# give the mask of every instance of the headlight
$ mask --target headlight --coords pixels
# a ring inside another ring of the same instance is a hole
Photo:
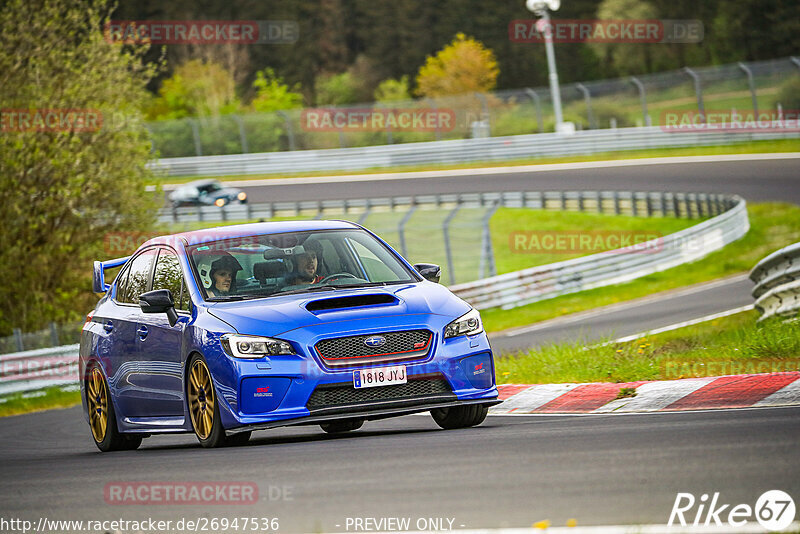
[[[219,198],[215,200],[214,204],[219,207],[223,207],[224,206],[226,202],[224,198]]]
[[[243,192],[239,192],[237,196],[238,200],[242,201],[246,200],[247,196],[247,194],[246,193],[242,191]]]
[[[282,340],[265,337],[253,336],[247,336],[232,334],[226,334],[221,337],[221,343],[227,354],[233,357],[248,359],[256,359],[264,356],[283,355],[289,355],[296,354],[291,345],[287,342]]]
[[[464,335],[470,335],[479,333],[483,331],[482,324],[479,312],[475,308],[447,325],[444,330],[444,339]]]

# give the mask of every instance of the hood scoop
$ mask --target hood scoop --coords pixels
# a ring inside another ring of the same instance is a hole
[[[385,293],[367,294],[328,298],[315,300],[310,302],[304,307],[311,313],[369,306],[390,305],[398,304],[399,301],[393,296]]]

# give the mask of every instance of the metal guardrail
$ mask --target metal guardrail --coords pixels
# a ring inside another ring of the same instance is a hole
[[[753,269],[750,274],[750,279],[756,284],[752,291],[752,295],[756,299],[755,307],[761,314],[760,321],[774,316],[791,317],[800,313],[800,243],[795,243],[770,254],[761,260]]]
[[[495,265],[488,232],[488,217],[499,207],[575,211],[642,216],[669,216],[693,218],[713,217],[684,230],[629,250],[621,249],[491,277],[449,287],[454,293],[479,309],[499,306],[506,309],[575,292],[624,282],[698,259],[741,237],[750,229],[745,202],[741,197],[716,194],[598,191],[566,192],[533,192],[476,193],[322,202],[273,203],[260,208],[271,216],[283,210],[294,210],[297,215],[308,209],[317,210],[321,216],[326,210],[367,210],[377,207],[412,210],[418,207],[450,209],[449,222],[457,211],[466,207],[482,207],[487,209],[482,222],[487,225],[480,246],[487,253],[480,261],[491,272]],[[79,344],[0,355],[0,395],[77,382],[77,359]]]
[[[71,344],[62,346],[0,355],[0,395],[4,395],[17,392],[36,390],[52,386],[67,384],[75,384],[78,380],[78,360],[79,344]]]
[[[567,294],[625,282],[689,262],[694,261],[742,237],[750,230],[745,201],[739,197],[725,197],[725,203],[731,208],[723,213],[684,230],[657,240],[649,242],[639,251],[634,250],[624,254],[621,250],[600,253],[561,262],[535,267],[451,287],[452,291],[478,309],[497,307],[508,309]]]
[[[709,131],[669,132],[657,127],[643,127],[600,130],[587,130],[568,135],[550,133],[476,139],[467,139],[335,149],[192,157],[161,159],[149,164],[150,168],[171,176],[215,176],[263,174],[289,172],[298,173],[321,171],[352,171],[387,167],[511,160],[543,156],[554,156],[601,153],[610,151],[729,144],[757,140],[797,138],[800,132]]]

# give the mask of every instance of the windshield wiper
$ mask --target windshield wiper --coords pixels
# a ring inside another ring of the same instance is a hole
[[[236,301],[257,298],[263,298],[255,295],[229,295],[227,296],[222,296],[214,297],[207,299],[208,301],[215,302]]]
[[[338,284],[333,286],[329,286],[337,289],[342,288],[356,288],[365,287],[386,286],[388,282],[362,282],[364,283],[344,284]]]
[[[335,290],[335,286],[324,285],[326,286],[311,286],[306,288],[293,290],[284,292],[277,292],[272,294],[272,296],[278,296],[295,294],[311,292],[320,291],[331,290]]]

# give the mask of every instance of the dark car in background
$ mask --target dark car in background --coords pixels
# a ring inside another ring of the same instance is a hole
[[[247,202],[247,194],[242,189],[225,187],[219,180],[207,179],[190,182],[179,187],[169,195],[169,199],[174,207],[193,206],[215,206],[222,207],[228,204],[235,203],[239,203],[243,204]]]

